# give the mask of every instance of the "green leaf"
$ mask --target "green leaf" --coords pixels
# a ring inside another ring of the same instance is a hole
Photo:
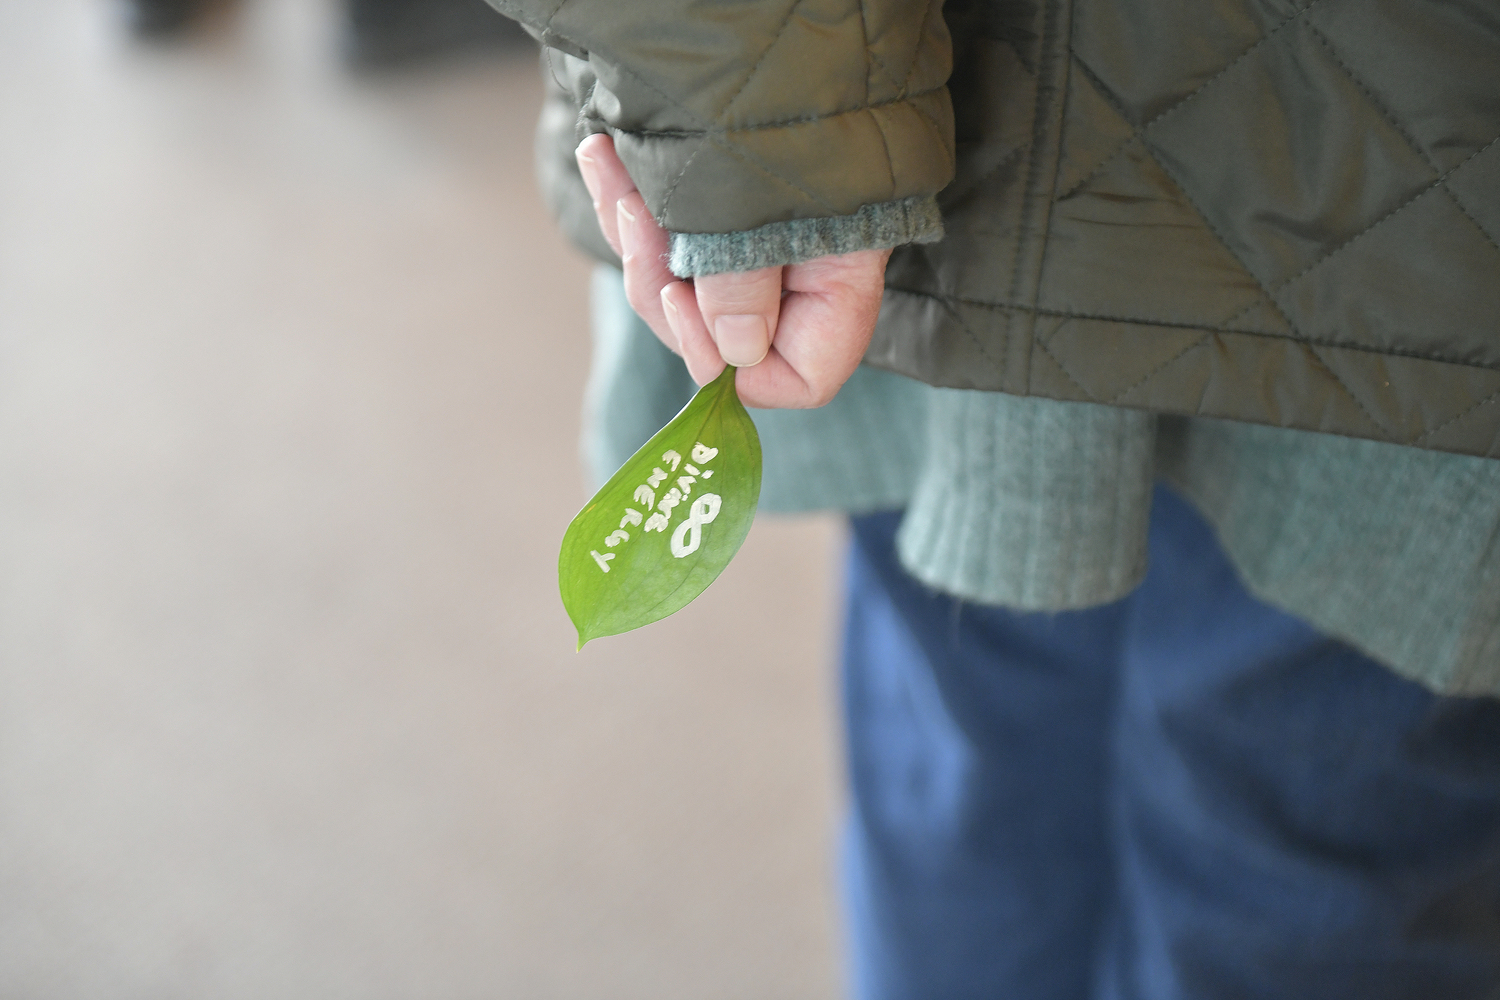
[[[563,602],[579,634],[578,649],[594,638],[622,633],[665,618],[690,603],[712,583],[735,555],[750,530],[759,499],[762,462],[759,436],[735,389],[735,368],[728,366],[718,378],[698,391],[682,411],[626,462],[571,523],[564,536],[559,561],[559,584]]]

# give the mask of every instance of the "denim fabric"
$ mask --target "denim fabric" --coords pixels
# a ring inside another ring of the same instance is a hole
[[[1150,569],[1141,587],[1124,601],[1084,611],[1029,615],[970,605],[925,588],[902,570],[893,547],[899,514],[855,518],[844,663],[845,707],[853,799],[842,859],[855,995],[861,1000],[1449,1000],[1500,997],[1500,700],[1440,697],[1246,593],[1203,519],[1176,495],[1158,488],[1150,521]]]

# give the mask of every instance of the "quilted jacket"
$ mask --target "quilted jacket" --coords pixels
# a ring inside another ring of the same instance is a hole
[[[562,155],[586,132],[608,130],[655,216],[673,235],[673,266],[682,275],[749,267],[869,246],[905,244],[891,257],[885,305],[866,361],[929,383],[1293,427],[1500,458],[1500,3],[1495,0],[785,0],[490,0],[541,38],[557,93],[542,128]],[[580,243],[607,257],[568,156],[549,166],[554,204]]]

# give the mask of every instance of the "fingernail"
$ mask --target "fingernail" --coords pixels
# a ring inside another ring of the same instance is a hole
[[[595,161],[586,154],[581,153],[576,156],[582,178],[596,207],[599,201],[599,194],[598,167]]]
[[[681,344],[682,338],[679,328],[680,316],[678,308],[667,293],[671,286],[669,285],[662,289],[661,298],[665,314],[670,331],[676,341],[678,354],[683,350]]]
[[[715,321],[714,338],[721,356],[727,364],[737,367],[749,367],[759,363],[767,355],[770,345],[770,338],[765,317],[758,315],[733,315],[720,317]]]

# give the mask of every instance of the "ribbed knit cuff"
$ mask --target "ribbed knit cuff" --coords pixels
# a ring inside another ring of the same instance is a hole
[[[912,243],[934,243],[943,237],[942,217],[934,196],[924,195],[864,206],[851,216],[797,219],[772,223],[747,231],[724,233],[671,233],[670,269],[683,278],[798,263],[824,256],[870,249],[884,249]]]
[[[926,584],[964,599],[1026,611],[1054,611],[1094,606],[1122,598],[1139,583],[1146,569],[1146,545],[1153,484],[1154,417],[1146,413],[1093,404],[1018,397],[992,392],[940,389],[930,396],[927,459],[896,540],[903,567]]]

